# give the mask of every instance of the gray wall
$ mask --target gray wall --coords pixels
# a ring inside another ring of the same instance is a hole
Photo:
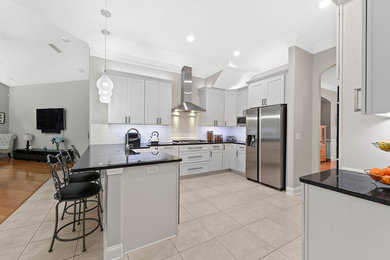
[[[9,91],[9,87],[1,83],[0,84],[0,112],[5,112],[5,124],[0,124],[0,133],[8,133],[9,131]]]
[[[313,71],[313,54],[294,46],[289,48],[289,66],[288,89],[288,118],[287,141],[287,188],[295,188],[300,186],[299,177],[312,173],[312,113],[313,101],[312,97],[313,89],[313,81],[312,77]]]
[[[89,81],[74,81],[68,82],[38,85],[18,86],[10,88],[10,101],[9,105],[10,117],[10,124],[9,126],[10,132],[15,133],[18,137],[16,144],[19,149],[25,146],[25,142],[23,139],[23,134],[30,133],[34,135],[34,139],[31,146],[38,148],[46,147],[51,148],[50,137],[63,135],[66,141],[66,145],[75,144],[82,153],[88,145],[89,113],[89,104],[88,100],[89,90]],[[65,108],[66,112],[66,129],[60,134],[42,134],[36,127],[36,108]]]
[[[107,69],[110,70],[128,73],[135,74],[164,79],[171,81],[173,85],[172,94],[172,107],[176,105],[180,102],[180,97],[181,93],[180,89],[181,83],[181,79],[180,70],[178,73],[174,73],[161,70],[148,68],[136,65],[130,64],[109,60],[107,60]],[[107,124],[108,116],[108,105],[99,102],[98,93],[96,82],[104,70],[104,59],[91,56],[90,59],[90,79],[89,94],[90,124]],[[193,77],[192,100],[195,104],[199,104],[199,93],[198,88],[203,87],[205,83],[204,79]]]

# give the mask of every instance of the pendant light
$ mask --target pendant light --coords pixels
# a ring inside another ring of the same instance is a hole
[[[101,13],[105,18],[105,29],[101,30],[101,32],[104,36],[105,42],[104,51],[105,49],[104,60],[104,71],[101,77],[97,80],[96,85],[99,91],[99,101],[102,103],[107,103],[105,104],[111,103],[112,92],[113,88],[113,83],[111,79],[109,77],[107,73],[106,66],[106,51],[107,36],[111,34],[110,33],[107,29],[107,20],[111,15],[111,14],[107,9],[107,2],[106,1],[105,7],[106,9],[101,9]]]

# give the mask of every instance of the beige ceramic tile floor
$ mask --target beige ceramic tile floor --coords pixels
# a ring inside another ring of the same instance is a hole
[[[300,195],[293,197],[256,183],[248,181],[245,177],[231,172],[226,172],[212,175],[190,178],[181,180],[181,200],[180,215],[181,223],[178,228],[178,233],[176,237],[130,253],[124,256],[122,260],[182,260],[205,260],[209,259],[216,260],[242,259],[289,260],[301,259],[301,214],[302,208]],[[87,238],[87,253],[81,253],[81,241],[67,243],[55,242],[53,254],[47,253],[54,223],[54,206],[52,181],[50,180],[0,226],[0,259],[102,259],[102,232],[97,231]],[[76,235],[69,229],[62,234],[67,237]],[[65,221],[69,221],[72,216],[67,216]]]

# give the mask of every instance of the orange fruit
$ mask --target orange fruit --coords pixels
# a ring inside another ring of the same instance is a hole
[[[390,175],[390,168],[386,168],[382,169],[382,170],[385,176],[386,175]]]
[[[370,170],[370,174],[374,174],[369,176],[375,180],[380,180],[381,178],[382,177],[372,176],[374,175],[383,176],[384,174],[383,170],[382,170],[378,168],[374,168]]]
[[[382,177],[382,179],[383,183],[388,184],[390,184],[390,176],[384,175],[386,176]]]

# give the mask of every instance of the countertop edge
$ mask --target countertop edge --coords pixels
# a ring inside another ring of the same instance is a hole
[[[363,193],[360,193],[349,190],[343,188],[335,187],[331,185],[326,184],[315,181],[305,179],[305,176],[303,176],[299,178],[300,182],[329,190],[348,195],[355,197],[378,203],[388,206],[390,206],[390,201],[376,197],[370,196]],[[360,173],[354,172],[344,171],[349,173],[350,174],[362,174]]]

